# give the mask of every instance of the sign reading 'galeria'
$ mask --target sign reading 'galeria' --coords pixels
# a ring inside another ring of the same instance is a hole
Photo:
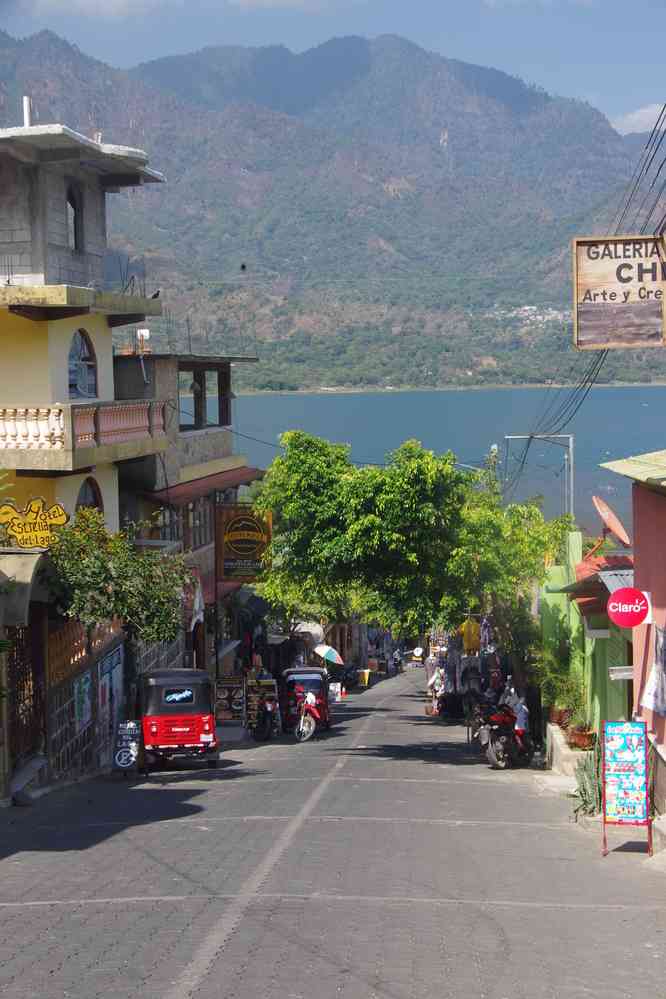
[[[63,507],[57,503],[47,508],[44,499],[37,498],[29,501],[24,510],[18,510],[14,505],[7,503],[0,506],[0,525],[4,525],[11,541],[20,549],[48,549],[55,540],[53,529],[64,525],[69,521],[69,516]]]
[[[588,237],[574,240],[574,344],[580,349],[596,349],[662,347],[666,342],[666,331],[664,321],[664,299],[666,295],[666,247],[662,237],[649,236],[625,237]]]
[[[258,576],[261,570],[263,557],[270,541],[271,533],[270,518],[265,519],[256,515],[249,506],[238,505],[217,507],[217,540],[218,578],[250,581]]]

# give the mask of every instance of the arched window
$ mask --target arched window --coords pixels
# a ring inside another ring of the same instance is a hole
[[[97,394],[97,365],[94,349],[88,335],[84,330],[80,329],[74,334],[70,348],[68,364],[69,370],[69,398],[95,398]]]
[[[67,219],[67,237],[69,249],[75,252],[82,252],[83,248],[83,230],[81,204],[81,193],[71,184],[67,189],[67,201],[66,205]]]
[[[76,510],[83,508],[95,508],[103,512],[103,501],[99,487],[95,479],[91,477],[87,477],[82,484],[79,491],[76,503]]]

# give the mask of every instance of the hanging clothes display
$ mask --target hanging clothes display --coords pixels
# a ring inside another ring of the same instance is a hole
[[[462,634],[464,651],[467,655],[480,652],[480,627],[479,623],[469,616],[462,626],[461,630]]]
[[[489,617],[484,616],[480,625],[480,646],[482,651],[487,650],[493,643],[493,629]]]

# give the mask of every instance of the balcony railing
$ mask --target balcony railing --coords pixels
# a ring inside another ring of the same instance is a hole
[[[27,470],[73,470],[95,463],[139,457],[166,449],[165,401],[138,400],[85,403],[56,404],[42,407],[0,407],[0,467]]]

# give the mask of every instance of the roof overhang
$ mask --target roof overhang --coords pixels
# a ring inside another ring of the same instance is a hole
[[[641,454],[610,462],[602,463],[600,467],[633,480],[655,488],[666,490],[666,450]]]
[[[14,314],[29,320],[39,322],[95,313],[106,315],[110,327],[125,325],[144,320],[146,316],[161,316],[163,303],[158,299],[105,291],[71,285],[19,285],[13,286],[0,286],[0,309],[7,309]]]
[[[0,129],[0,151],[5,153],[22,162],[32,165],[56,163],[73,163],[97,173],[104,187],[115,189],[151,183],[161,183],[165,181],[164,175],[148,166],[148,157],[144,150],[131,147],[98,142],[61,124],[50,124]]]
[[[242,467],[217,473],[146,494],[147,498],[155,502],[175,506],[181,506],[215,492],[247,484],[261,479],[265,474],[263,470],[252,467],[242,466]]]

